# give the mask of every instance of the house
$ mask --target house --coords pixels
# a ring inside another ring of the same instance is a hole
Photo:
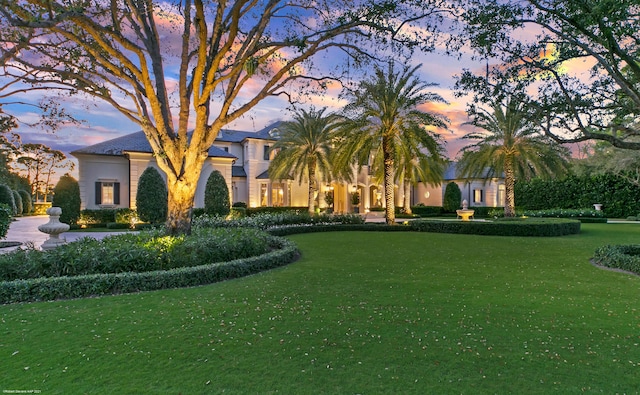
[[[288,206],[303,207],[307,205],[308,183],[291,179],[283,180],[270,180],[268,174],[269,163],[275,153],[270,149],[277,140],[279,121],[257,132],[222,129],[209,151],[196,191],[194,207],[203,207],[206,181],[213,170],[219,170],[227,182],[232,202],[245,202],[249,207],[272,206]],[[78,160],[81,209],[122,208],[136,208],[136,196],[139,177],[148,166],[154,167],[162,174],[154,158],[151,147],[142,132],[136,132],[71,152]],[[471,206],[499,206],[504,200],[504,183],[499,180],[490,180],[487,184],[482,180],[467,180],[456,178],[454,165],[448,167],[443,185],[435,187],[420,184],[413,188],[412,203],[441,207],[445,186],[450,180],[458,183],[465,197]],[[382,187],[373,181],[369,169],[366,165],[360,171],[354,169],[354,184],[335,182],[322,184],[316,198],[320,207],[328,207],[324,197],[329,193],[334,199],[333,208],[335,212],[350,212],[354,209],[350,197],[352,193],[358,192],[361,198],[358,207],[362,213],[374,207],[382,207],[384,203]],[[403,201],[402,188],[396,188],[396,200],[400,206]]]
[[[442,185],[435,187],[423,184],[419,184],[413,188],[412,195],[412,205],[422,203],[427,206],[442,206],[444,197],[444,191],[448,183],[455,182],[461,190],[462,199],[467,201],[469,206],[480,207],[504,207],[505,203],[505,190],[504,177],[486,178],[486,171],[482,178],[463,178],[458,174],[455,162],[451,162],[446,168]]]

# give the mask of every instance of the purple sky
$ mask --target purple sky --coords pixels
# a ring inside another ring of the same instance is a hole
[[[43,130],[22,125],[17,131],[25,143],[42,143],[66,153],[93,144],[138,131],[139,127],[131,122],[105,102],[79,97],[71,97],[63,101],[66,111],[85,122],[80,125],[64,125],[55,133],[49,133]],[[424,110],[446,115],[451,122],[449,131],[438,131],[447,142],[446,146],[449,158],[454,159],[460,148],[466,144],[458,139],[470,131],[472,127],[463,124],[468,121],[466,114],[466,98],[455,98],[453,92],[454,76],[462,72],[463,68],[476,69],[481,72],[484,66],[475,64],[470,61],[470,56],[464,53],[460,60],[443,55],[440,51],[432,53],[416,52],[411,61],[413,65],[422,64],[419,74],[423,82],[439,84],[429,90],[439,94],[449,101],[449,105],[439,104],[424,106]],[[289,119],[291,114],[286,110],[288,103],[279,98],[271,98],[263,101],[248,114],[227,126],[227,128],[249,131],[257,131],[275,121]],[[339,110],[344,103],[338,100],[339,87],[337,85],[328,90],[325,95],[310,98],[307,105],[326,106],[333,110]],[[28,109],[23,110],[12,108],[12,113],[26,122],[32,121],[37,116]],[[28,101],[37,101],[33,94],[26,94],[24,99]],[[351,76],[355,80],[359,80],[358,76]],[[585,67],[578,64],[579,69]]]

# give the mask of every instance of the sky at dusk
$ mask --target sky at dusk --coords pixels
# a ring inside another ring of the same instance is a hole
[[[76,96],[61,99],[64,109],[83,123],[79,125],[73,124],[63,125],[54,134],[38,128],[31,128],[22,124],[17,130],[24,143],[41,143],[70,155],[70,151],[141,130],[138,126],[124,117],[107,103],[89,98]],[[459,150],[466,143],[459,138],[473,129],[467,124],[466,107],[468,98],[456,98],[453,90],[455,76],[462,72],[465,68],[482,72],[485,65],[472,63],[469,54],[462,54],[461,58],[445,56],[441,50],[429,53],[416,52],[411,61],[413,65],[423,64],[418,73],[423,82],[439,84],[428,89],[439,94],[447,100],[448,104],[437,103],[425,105],[422,110],[442,114],[450,120],[450,130],[437,130],[446,142],[446,150],[450,159],[454,159]],[[270,98],[264,100],[248,114],[225,127],[229,129],[248,131],[257,131],[276,121],[285,121],[291,119],[291,113],[287,110],[288,104],[283,98]],[[340,91],[338,83],[330,86],[325,95],[312,97],[307,100],[306,107],[313,104],[316,108],[325,107],[338,112],[345,103],[337,98]],[[29,107],[9,107],[10,112],[26,123],[33,122],[37,117]],[[41,94],[26,93],[22,98],[26,101],[36,101]],[[353,80],[359,80],[364,76],[352,75]]]
[[[73,124],[62,125],[56,132],[48,132],[38,127],[30,127],[23,124],[17,129],[24,143],[41,143],[63,152],[68,155],[70,151],[141,130],[136,124],[130,121],[108,104],[91,98],[82,97],[60,98],[66,111],[83,122],[79,125]],[[413,65],[423,64],[418,73],[423,82],[439,84],[428,89],[432,92],[437,93],[447,100],[449,104],[435,103],[424,106],[423,110],[445,115],[451,121],[449,130],[437,130],[446,142],[446,147],[449,157],[453,159],[464,143],[458,138],[472,129],[462,124],[468,121],[465,110],[466,99],[453,97],[454,75],[461,72],[463,68],[474,67],[473,63],[458,60],[444,55],[418,53],[412,59]],[[246,131],[257,131],[276,121],[285,121],[291,119],[291,113],[288,109],[289,105],[283,98],[267,98],[246,115],[230,124],[225,128]],[[337,97],[340,90],[337,86],[329,88],[325,95],[307,98],[304,106],[326,107],[334,111],[339,111],[345,103]],[[34,122],[38,116],[32,109],[25,107],[12,107],[12,113],[25,122]],[[34,101],[34,94],[23,97],[27,100]],[[353,74],[353,80],[358,80],[359,76]]]

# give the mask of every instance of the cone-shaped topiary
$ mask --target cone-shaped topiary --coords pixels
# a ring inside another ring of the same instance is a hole
[[[445,212],[454,212],[461,207],[461,202],[462,196],[459,186],[454,182],[449,182],[446,187],[443,202],[443,208]]]
[[[17,191],[13,190],[12,192],[14,196],[14,200],[16,209],[16,211],[15,215],[22,215],[23,211],[23,204],[21,195]]]
[[[0,183],[0,203],[6,204],[11,209],[12,215],[17,215],[17,209],[13,192],[9,186]]]
[[[153,167],[147,167],[140,177],[136,195],[136,203],[138,215],[141,221],[152,223],[161,223],[166,221],[168,206],[168,191],[164,180],[158,171]]]
[[[230,202],[229,191],[225,179],[219,171],[214,170],[210,175],[207,181],[204,200],[205,210],[206,214],[218,216],[227,216],[230,212]]]
[[[60,222],[75,226],[80,216],[80,209],[81,203],[79,185],[76,179],[67,173],[61,177],[54,189],[54,194],[52,202],[52,207],[59,207],[62,209],[62,213],[60,217]]]
[[[18,192],[20,195],[22,199],[23,209],[22,214],[30,214],[33,209],[33,206],[30,193],[24,190],[19,190]]]

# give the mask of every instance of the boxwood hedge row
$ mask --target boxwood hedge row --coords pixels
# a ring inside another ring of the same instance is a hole
[[[418,220],[410,222],[410,226],[415,231],[465,234],[486,235],[509,236],[535,236],[537,237],[560,236],[580,233],[580,221],[571,219],[539,218],[529,218],[527,219],[518,219],[497,221],[493,222],[487,221],[449,221],[427,220]]]
[[[204,285],[235,278],[241,277],[288,264],[296,259],[299,254],[296,246],[288,240],[271,236],[270,242],[276,249],[263,255],[231,261],[165,270],[138,273],[134,272],[41,278],[0,282],[0,303],[4,304],[22,302],[43,301],[115,294]]]

